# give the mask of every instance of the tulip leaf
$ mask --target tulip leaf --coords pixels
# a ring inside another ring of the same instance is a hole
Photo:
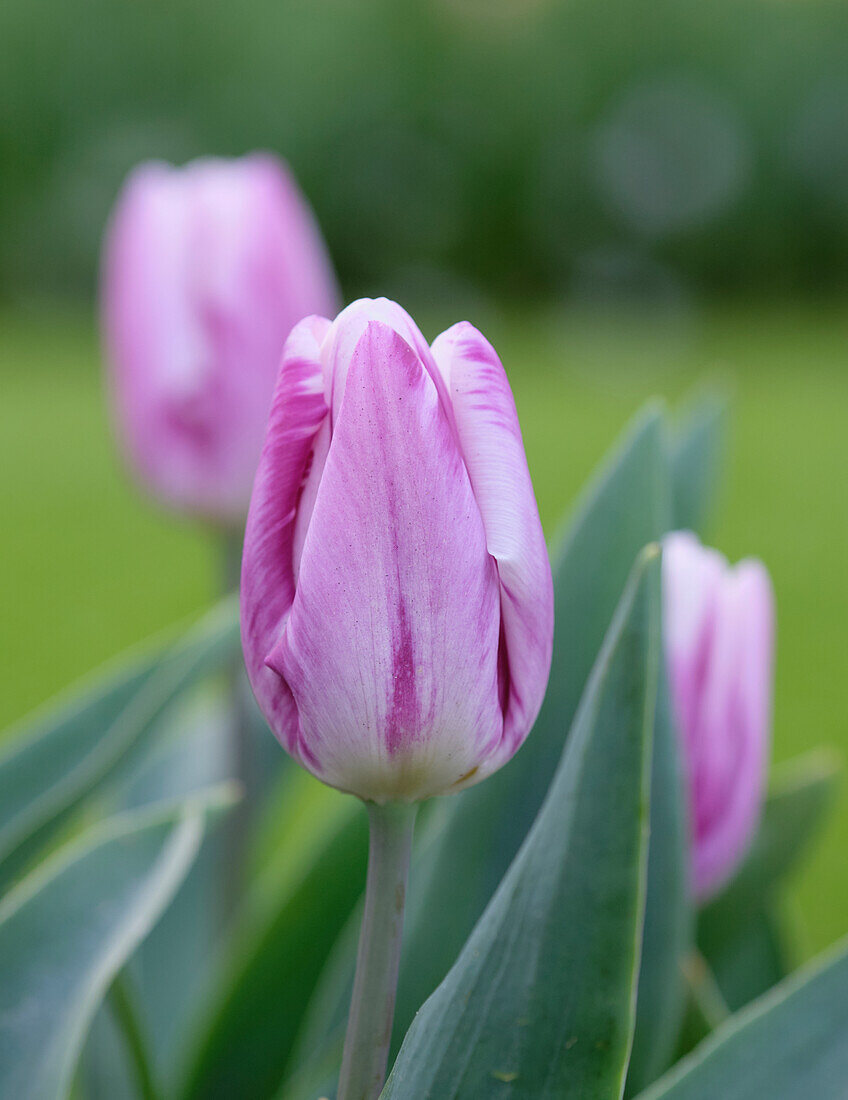
[[[166,1088],[170,1086],[185,1042],[187,1019],[207,987],[221,956],[216,946],[224,918],[228,877],[226,862],[232,817],[226,827],[209,838],[165,913],[128,964],[139,1014],[143,1017],[149,1057],[154,1064],[157,1080]],[[204,683],[187,692],[169,708],[153,732],[148,750],[125,778],[111,785],[103,802],[114,811],[127,811],[168,800],[176,801],[231,777],[230,712],[222,683]],[[91,1026],[80,1068],[88,1095],[120,1096],[115,1084],[116,1068],[124,1059],[121,1037],[116,1031],[110,1005],[105,1005]],[[264,736],[273,739],[266,726]]]
[[[670,441],[670,453],[672,492],[672,524],[675,529],[690,529],[701,534],[712,512],[722,461],[727,430],[727,402],[720,394],[710,392],[691,403],[672,430]]]
[[[566,530],[553,564],[556,611],[553,664],[545,703],[530,736],[513,761],[476,788],[438,803],[427,828],[419,828],[413,860],[395,1024],[395,1048],[399,1044],[417,1009],[445,975],[514,857],[542,802],[561,753],[582,690],[636,556],[643,546],[665,533],[669,511],[665,434],[661,408],[650,406],[638,416],[591,483]],[[310,1006],[296,1049],[323,1063],[328,1045],[338,1046],[349,1004],[355,958],[355,945],[345,965],[337,958],[319,984],[321,1006]],[[651,1011],[644,1014],[641,1043],[654,1050],[653,1028],[665,1036],[676,1025],[662,1014],[677,1007],[672,995],[650,1002]],[[664,906],[688,930],[688,913],[683,903],[683,885],[670,875],[662,884],[666,892],[664,901],[649,902],[649,913],[661,913]],[[657,936],[657,965],[661,970],[677,964],[660,962],[663,954],[674,956],[681,932],[663,942]],[[307,1072],[300,1060],[295,1061],[300,1074]]]
[[[636,1027],[627,1077],[627,1096],[633,1095],[659,1076],[672,1061],[686,1006],[686,993],[680,966],[691,949],[694,933],[694,916],[689,885],[689,867],[688,826],[676,731],[672,721],[665,669],[660,668],[654,735],[651,795],[651,821],[646,906],[638,990]]]
[[[151,676],[162,659],[162,653],[157,651],[124,663],[116,670],[98,679],[93,688],[58,706],[46,718],[31,722],[27,729],[9,731],[3,738],[4,753],[0,759],[0,859],[5,857],[33,832],[56,803],[67,804],[61,788],[78,759],[95,750],[104,731],[125,708]]]
[[[99,683],[86,694],[13,739],[0,761],[0,878],[5,882],[14,877],[50,838],[72,810],[125,767],[143,745],[167,706],[187,687],[233,658],[238,649],[238,628],[235,601],[228,600],[219,605],[162,654],[148,655],[122,667],[114,679]]]
[[[545,702],[525,745],[507,766],[478,786],[443,804],[444,820],[436,838],[420,847],[421,857],[413,861],[396,1019],[397,1039],[403,1035],[418,1008],[445,975],[518,850],[546,794],[583,689],[635,559],[642,547],[663,535],[666,511],[662,415],[653,407],[642,415],[584,497],[554,559],[556,618],[552,669]]]
[[[762,822],[748,855],[728,887],[698,914],[697,942],[731,1010],[738,1009],[770,988],[787,973],[787,955],[775,910],[775,895],[784,879],[799,862],[834,798],[839,769],[837,761],[829,754],[818,750],[778,767],[764,806]]]
[[[14,888],[0,904],[0,1074],[0,1095],[18,1100],[56,1100],[67,1095],[76,1062],[89,1023],[111,981],[164,910],[197,854],[203,832],[204,814],[227,803],[233,796],[219,787],[183,803],[107,819],[58,852]]]
[[[431,1096],[446,1100],[495,1100],[508,1097],[552,1098],[570,1094],[588,1100],[612,1100],[621,1094],[632,1038],[646,876],[651,749],[659,656],[659,550],[649,547],[636,566],[591,675],[558,768],[533,827],[450,972],[418,1013],[405,1039],[383,1094],[384,1099]]]
[[[747,1008],[732,1017],[650,1089],[641,1095],[640,1100],[749,1100],[765,1096],[772,1100],[798,1100],[799,1096],[819,1100],[844,1100],[848,1078],[848,951],[843,945],[837,953],[789,978]]]
[[[698,921],[699,949],[729,1010],[735,1011],[758,997],[780,982],[792,969],[791,954],[782,918],[775,903],[766,901],[754,904],[741,915],[738,922],[726,923],[729,911],[705,921]]]
[[[352,988],[351,960],[355,959],[360,935],[364,903],[364,896],[352,913],[336,942],[317,982],[299,1030],[297,1041],[292,1051],[288,1075],[276,1100],[313,1100],[317,1095],[323,1098],[334,1096],[341,1063]]]
[[[680,967],[689,953],[695,931],[688,878],[688,827],[676,732],[672,724],[665,675],[661,675],[654,746],[648,887],[638,997],[637,1021],[625,1095],[631,1096],[656,1078],[671,1062],[685,1012],[686,992]],[[690,406],[670,432],[669,455],[671,491],[670,526],[701,529],[710,512],[725,434],[726,404],[718,395],[710,394]]]
[[[366,813],[357,800],[326,790],[304,772],[291,772],[288,789],[281,802],[302,802],[303,813],[277,836],[278,864],[269,874],[282,870],[284,877],[270,884],[266,882],[241,934],[237,934],[232,959],[200,1022],[182,1092],[185,1099],[248,1096],[253,1100],[274,1095],[284,1074],[303,1010],[329,953],[360,896],[365,878],[368,842]],[[300,855],[299,868],[292,872]]]

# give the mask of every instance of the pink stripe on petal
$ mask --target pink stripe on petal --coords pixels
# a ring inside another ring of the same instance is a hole
[[[245,536],[241,586],[241,631],[247,669],[257,699],[272,727],[290,752],[299,756],[296,711],[284,682],[264,664],[267,656],[280,637],[295,594],[294,565],[294,542],[297,507],[315,438],[327,417],[319,346],[331,323],[323,318],[310,317],[296,325],[286,343],[271,410],[268,433],[256,477]]]
[[[303,545],[297,591],[283,637],[266,654],[268,663],[289,686],[297,703],[302,736],[320,762],[323,780],[374,800],[420,798],[449,791],[479,767],[479,778],[491,771],[484,748],[499,738],[502,720],[497,702],[498,588],[494,566],[486,551],[483,524],[453,432],[431,378],[413,348],[388,324],[372,321],[364,327],[353,353],[309,527]]]
[[[458,438],[485,529],[487,548],[498,567],[503,634],[509,678],[502,745],[498,748],[498,765],[509,759],[527,735],[542,703],[550,669],[553,633],[553,593],[551,571],[512,393],[501,362],[489,342],[471,325],[464,321],[447,330],[433,343],[432,352],[444,378],[448,378]]]
[[[379,322],[394,330],[414,351],[432,378],[449,420],[453,426],[453,416],[447,382],[434,360],[431,350],[412,317],[398,303],[386,298],[371,299],[363,298],[348,305],[337,317],[324,352],[325,369],[327,382],[327,399],[336,417],[343,396],[346,376],[353,353],[367,325],[372,322]]]

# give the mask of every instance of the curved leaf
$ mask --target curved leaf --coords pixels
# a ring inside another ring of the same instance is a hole
[[[771,1100],[844,1100],[848,1078],[848,950],[843,946],[836,954],[788,979],[758,1001],[726,1022],[675,1068],[641,1096],[640,1100],[745,1100],[762,1097]]]
[[[234,955],[221,986],[211,997],[201,1022],[182,1094],[185,1098],[228,1098],[247,1095],[253,1100],[274,1095],[286,1070],[295,1035],[309,997],[332,946],[360,896],[365,878],[368,842],[366,812],[356,800],[322,788],[300,771],[293,773],[288,799],[297,799],[299,790],[305,793],[305,825],[317,850],[298,862],[304,846],[293,828],[279,833],[281,880],[267,886],[261,914],[237,940]]]
[[[182,806],[110,819],[55,855],[14,889],[0,907],[0,1095],[23,1100],[52,1100],[67,1095],[78,1054],[94,1012],[112,980],[163,911],[196,856],[203,833],[203,811],[222,803],[220,791],[207,799],[201,796]]]
[[[645,882],[652,729],[659,655],[659,552],[654,548],[644,554],[626,591],[591,676],[559,766],[536,822],[449,974],[419,1012],[406,1037],[382,1096],[386,1098],[437,1097],[441,1100],[494,1100],[507,1097],[558,1098],[567,1093],[588,1100],[612,1100],[621,1093],[632,1037]],[[512,807],[505,802],[499,812],[508,817]]]
[[[727,401],[719,393],[709,392],[692,402],[674,428],[670,442],[670,455],[672,479],[672,525],[677,529],[688,529],[701,533],[710,517],[718,483],[727,431]]]
[[[98,684],[93,693],[79,699],[22,738],[14,740],[0,762],[0,879],[6,882],[21,870],[39,847],[45,844],[71,811],[128,763],[146,739],[165,709],[180,692],[209,672],[219,668],[237,652],[239,640],[235,600],[220,603],[162,655],[148,656],[120,671],[117,680]]]
[[[676,731],[672,723],[665,671],[663,662],[659,678],[654,736],[651,792],[651,820],[646,907],[638,991],[636,1028],[627,1078],[626,1095],[631,1096],[659,1076],[672,1061],[686,1006],[686,990],[681,974],[681,965],[690,950],[694,933],[694,917],[688,874],[688,829]]]
[[[443,804],[444,822],[438,834],[413,862],[404,954],[398,993],[396,1034],[399,1041],[418,1008],[448,970],[518,850],[543,801],[559,759],[583,689],[638,551],[663,533],[666,513],[662,416],[658,409],[652,408],[640,416],[579,505],[554,564],[556,615],[553,666],[545,702],[529,739],[511,763],[482,784]]]
[[[553,563],[556,609],[553,666],[545,702],[530,737],[512,762],[481,785],[437,804],[426,829],[419,829],[413,860],[395,1023],[396,1049],[418,1008],[446,974],[515,855],[545,796],[584,686],[635,559],[642,547],[665,533],[669,511],[665,430],[661,408],[651,405],[636,418],[583,495]],[[320,1013],[311,1007],[296,1048],[321,1064],[327,1062],[326,1046],[336,1044],[343,1033],[353,979],[355,942],[345,966],[336,957],[320,985]],[[301,1060],[295,1061],[301,1075],[307,1071]],[[502,805],[510,805],[510,814],[503,814]]]

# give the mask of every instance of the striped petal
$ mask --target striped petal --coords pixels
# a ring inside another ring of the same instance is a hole
[[[432,347],[433,356],[449,388],[459,442],[485,529],[487,549],[497,565],[500,590],[503,661],[508,673],[508,684],[502,685],[504,728],[499,764],[511,756],[527,735],[541,706],[549,675],[553,633],[553,596],[551,570],[512,393],[500,360],[489,342],[469,323],[457,324],[438,337]]]
[[[686,738],[688,758],[695,761],[699,750],[697,731],[703,683],[710,657],[718,611],[718,603],[724,575],[728,567],[726,559],[716,550],[702,546],[695,535],[687,531],[669,533],[664,540],[663,561],[663,583],[665,594],[663,605],[663,635],[670,677],[670,684],[679,725]]]
[[[499,614],[497,573],[487,552],[483,523],[453,431],[431,376],[416,351],[388,324],[373,320],[364,326],[351,357],[342,400],[337,402],[334,429],[303,547],[295,599],[281,639],[267,655],[268,665],[292,693],[297,706],[301,740],[308,746],[314,772],[327,782],[370,799],[417,799],[448,791],[490,772],[489,752],[501,739],[502,721],[497,695]]]
[[[311,458],[315,439],[327,417],[319,347],[331,324],[323,318],[309,317],[295,326],[286,344],[270,414],[268,432],[256,477],[245,536],[241,588],[241,631],[247,669],[256,698],[276,735],[293,755],[302,756],[297,736],[297,716],[291,696],[284,683],[265,665],[265,658],[280,638],[295,595],[294,548],[298,502]]]
[[[377,321],[392,329],[412,348],[431,377],[451,422],[450,399],[444,380],[434,361],[431,350],[412,317],[397,303],[386,298],[370,299],[364,298],[351,303],[337,317],[324,352],[326,387],[326,397],[335,418],[341,405],[347,373],[355,349],[368,324]]]
[[[770,740],[770,705],[772,685],[773,601],[769,577],[760,562],[746,561],[727,571],[718,595],[710,659],[704,673],[697,737],[698,751],[694,777],[694,795],[696,842],[694,864],[694,884],[696,895],[703,898],[714,894],[736,867],[747,850],[757,826],[762,803]]]

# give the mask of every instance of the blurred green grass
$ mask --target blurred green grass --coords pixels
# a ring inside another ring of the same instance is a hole
[[[766,560],[776,584],[779,624],[774,756],[781,760],[821,743],[848,750],[848,569],[848,500],[845,477],[848,428],[848,316],[844,309],[780,307],[725,310],[665,319],[593,317],[584,314],[496,316],[482,325],[500,350],[513,382],[543,519],[552,534],[595,465],[634,410],[652,393],[676,403],[707,376],[728,387],[733,401],[730,459],[712,540],[733,558],[753,553]],[[0,504],[5,582],[0,701],[0,725],[14,720],[122,648],[208,604],[222,569],[217,546],[202,530],[160,512],[130,485],[115,454],[101,391],[101,369],[94,325],[88,317],[53,311],[0,317],[0,369],[4,398],[0,410]],[[795,897],[802,916],[803,952],[815,951],[848,930],[848,795],[846,789],[821,845],[799,878]]]

